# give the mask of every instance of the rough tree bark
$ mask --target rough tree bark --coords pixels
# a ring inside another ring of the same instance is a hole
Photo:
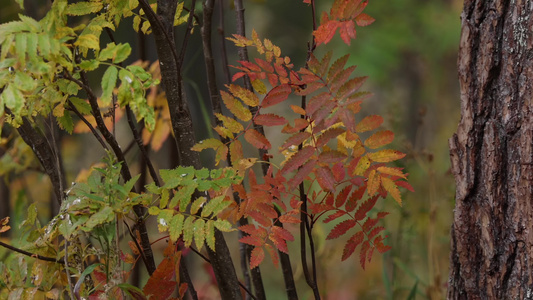
[[[452,170],[457,184],[455,213],[451,234],[451,249],[448,299],[533,299],[533,0],[465,0],[462,18],[462,30],[458,62],[461,91],[461,120],[456,134],[450,140]]]

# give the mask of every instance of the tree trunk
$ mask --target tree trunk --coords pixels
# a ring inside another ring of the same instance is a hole
[[[450,140],[452,170],[456,181],[456,204],[451,234],[451,249],[448,299],[531,299],[533,293],[533,104],[533,0],[465,0],[462,18],[462,30],[458,63],[461,88],[461,119],[457,132]]]

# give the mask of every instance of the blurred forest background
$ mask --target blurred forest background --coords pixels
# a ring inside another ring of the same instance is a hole
[[[371,1],[365,11],[377,20],[371,26],[357,29],[357,38],[348,49],[337,35],[326,47],[319,48],[316,54],[320,58],[327,50],[332,50],[335,58],[351,53],[349,64],[357,65],[357,76],[370,76],[363,89],[376,94],[363,105],[364,115],[378,113],[385,118],[387,128],[393,130],[397,136],[393,148],[408,154],[401,162],[409,174],[409,180],[415,189],[415,193],[405,193],[402,208],[393,201],[378,204],[391,213],[385,220],[392,250],[384,255],[377,254],[364,272],[355,259],[340,263],[343,239],[318,244],[319,279],[321,290],[330,299],[405,299],[415,290],[419,299],[445,299],[449,253],[449,233],[454,203],[454,180],[449,170],[448,139],[455,131],[459,118],[459,92],[456,71],[456,56],[459,40],[462,0],[398,0],[394,1]],[[17,228],[24,218],[29,204],[36,202],[43,225],[56,211],[46,176],[42,173],[29,148],[20,140],[13,140],[14,131],[4,127],[0,144],[0,218],[11,216],[12,229],[9,235],[2,234],[1,239],[15,245],[24,244]],[[282,49],[283,54],[291,57],[297,68],[304,64],[312,26],[309,7],[300,0],[270,1],[248,0],[244,2],[246,10],[247,36],[255,29],[261,38],[269,38]],[[197,121],[197,139],[203,139],[213,134],[209,129],[211,120],[204,103],[208,100],[203,59],[199,50],[202,46],[197,27],[191,40],[184,67],[187,92]],[[89,134],[79,134],[73,136],[61,135],[61,145],[69,182],[74,181],[79,174],[101,159],[104,153]],[[119,42],[131,42],[133,50],[131,57],[144,57],[152,62],[156,59],[151,36],[146,37],[146,47],[139,49],[139,37],[131,32],[131,18],[121,24],[116,35]],[[266,264],[262,267],[269,299],[280,299],[284,297],[281,272]],[[14,0],[0,0],[0,23],[16,19],[20,11]],[[155,156],[158,168],[168,168],[176,165],[172,148],[164,145]],[[227,36],[235,32],[235,13],[231,1],[223,1],[225,32]],[[26,6],[27,13],[37,18],[45,14],[48,0],[27,0]],[[123,149],[131,142],[131,135],[119,136],[126,120],[119,120],[116,131]],[[302,299],[310,298],[300,270],[296,269],[296,275],[302,287]],[[229,53],[229,63],[235,65],[237,58],[236,49],[226,42]],[[326,8],[332,0],[321,0],[316,3],[319,12]],[[0,247],[0,261],[9,260],[9,251]],[[128,153],[128,160],[139,161],[136,149]],[[323,241],[326,231],[318,227],[315,232]],[[220,82],[226,82],[220,71]],[[178,38],[184,31],[177,29]],[[222,71],[222,63],[215,66]],[[217,39],[213,46],[221,45]],[[291,253],[298,255],[296,247]],[[196,8],[201,11],[201,2]]]

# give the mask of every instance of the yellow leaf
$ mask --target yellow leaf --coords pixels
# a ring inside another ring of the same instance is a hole
[[[377,173],[376,170],[371,170],[368,179],[368,185],[367,190],[368,194],[370,197],[375,195],[379,188],[380,184],[380,177]]]
[[[381,183],[383,187],[394,199],[400,206],[402,206],[402,202],[401,195],[394,181],[391,179],[387,177],[381,177]]]
[[[362,157],[361,157],[354,171],[354,175],[362,176],[365,172],[370,166],[371,162],[368,156],[364,156]]]

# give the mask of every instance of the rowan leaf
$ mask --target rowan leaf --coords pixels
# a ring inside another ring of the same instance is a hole
[[[275,226],[271,228],[271,232],[276,236],[286,241],[294,241],[294,236],[286,229],[282,227]]]
[[[394,140],[394,134],[393,132],[388,130],[383,130],[385,131],[380,131],[375,133],[365,140],[364,145],[369,148],[374,149],[379,148],[386,145],[390,143]]]
[[[258,149],[263,149],[267,150],[271,148],[271,144],[265,136],[256,130],[251,128],[247,130],[246,129],[244,136],[245,140],[253,146]]]
[[[331,231],[326,238],[326,240],[334,239],[339,237],[343,235],[350,229],[354,227],[357,223],[354,219],[349,219],[341,222],[334,227]]]
[[[193,216],[188,216],[183,225],[183,236],[184,246],[188,248],[191,244],[193,240],[194,234],[194,225],[195,217]]]
[[[378,195],[375,196],[370,198],[366,201],[361,204],[354,215],[354,219],[357,221],[360,221],[364,219],[369,211],[373,208],[377,201],[378,197]]]
[[[368,15],[364,13],[360,13],[356,18],[357,25],[362,27],[367,26],[371,24],[375,21],[375,19]]]
[[[353,175],[357,175],[362,176],[370,166],[371,165],[371,161],[368,154],[360,158],[354,170]]]
[[[110,66],[106,71],[102,77],[101,83],[102,89],[102,94],[101,99],[102,103],[108,105],[111,103],[113,90],[115,87],[118,76],[118,69],[114,66]]]
[[[316,161],[312,160],[308,160],[301,168],[300,167],[294,177],[289,180],[288,183],[289,188],[292,189],[296,188],[300,183],[302,183],[311,172],[316,164]]]
[[[377,152],[369,153],[368,152],[366,156],[372,161],[382,163],[390,162],[395,161],[402,158],[406,156],[407,155],[403,153],[395,150],[385,149],[387,150],[381,150]]]
[[[324,92],[312,97],[307,104],[306,108],[306,112],[308,115],[312,115],[327,102],[331,99],[333,98],[331,94],[327,92]]]
[[[335,61],[331,66],[329,70],[327,75],[328,81],[332,81],[340,72],[344,70],[344,67],[349,58],[350,54],[346,54],[340,58]]]
[[[401,178],[406,179],[406,175],[402,172],[400,168],[384,167],[378,167],[377,170],[379,172],[382,174],[388,174],[386,175],[396,176]]]
[[[239,85],[231,84],[228,88],[231,93],[242,101],[247,105],[251,107],[255,107],[259,105],[259,99],[255,93]]]
[[[242,124],[236,120],[218,113],[215,113],[215,116],[223,123],[224,127],[231,131],[229,132],[235,133],[239,133],[243,131],[244,129]]]
[[[316,178],[319,184],[323,190],[333,192],[335,191],[335,187],[336,181],[334,176],[330,168],[328,167],[321,167],[316,170]]]
[[[360,254],[359,260],[360,258],[360,264],[363,269],[365,269],[365,265],[367,258],[367,253],[370,248],[370,244],[369,241],[364,241],[361,247]]]
[[[338,194],[335,199],[335,207],[339,208],[343,206],[348,198],[349,195],[352,190],[353,186],[354,185],[348,185],[342,189]]]
[[[269,91],[261,103],[261,107],[265,108],[269,107],[284,101],[287,99],[292,90],[290,86],[287,84],[283,84],[273,88],[273,89]]]
[[[198,251],[202,251],[201,250],[205,241],[205,234],[206,236],[205,227],[205,221],[202,219],[197,219],[194,223],[193,227],[194,229],[194,241],[196,245]]]
[[[414,192],[414,188],[406,181],[396,181],[396,185],[400,187],[406,188],[408,190],[412,192]]]
[[[178,213],[178,214],[173,215],[173,216],[170,222],[169,231],[170,238],[172,242],[176,242],[178,240],[182,233],[183,229],[184,215]]]
[[[287,139],[284,144],[280,147],[280,150],[284,150],[292,146],[296,146],[301,144],[306,140],[311,137],[311,133],[307,132],[303,131],[305,132],[300,132],[296,133]]]
[[[330,215],[322,222],[327,223],[328,223],[334,220],[335,220],[340,217],[345,215],[347,212],[343,210],[339,210],[334,213]]]
[[[321,148],[325,146],[329,141],[335,138],[339,135],[345,132],[345,129],[341,128],[332,128],[328,129],[319,136],[317,140],[316,145],[317,148]]]
[[[285,125],[288,121],[283,117],[274,114],[268,113],[270,114],[263,114],[257,115],[254,119],[254,123],[258,125],[267,126],[274,126]]]
[[[295,170],[309,160],[314,153],[315,152],[315,148],[311,146],[305,146],[295,154],[287,160],[281,170],[281,174],[285,174],[294,170]]]
[[[373,130],[377,128],[383,123],[383,119],[381,116],[377,115],[369,115],[371,116],[367,116],[356,125],[356,132],[360,133],[369,131]]]
[[[239,242],[250,245],[258,247],[262,247],[265,243],[264,239],[256,235],[248,235],[239,239]]]
[[[79,16],[86,15],[100,11],[104,5],[100,2],[80,2],[78,3],[73,3],[68,5],[66,9],[65,13],[72,16]]]
[[[387,177],[381,177],[381,183],[383,187],[394,199],[400,206],[402,206],[402,202],[401,195],[394,181],[391,179]]]
[[[252,115],[249,109],[243,106],[243,105],[239,100],[228,93],[223,91],[220,91],[221,96],[223,101],[225,105],[231,113],[241,120],[246,122],[252,119]]]
[[[205,197],[200,197],[198,198],[192,202],[190,209],[190,213],[194,215],[194,214],[198,214],[197,213],[202,206],[204,205],[207,200],[207,198]]]
[[[329,164],[335,164],[342,161],[348,157],[343,153],[335,150],[329,150],[331,151],[326,151],[321,153],[318,158],[318,161],[322,163]]]
[[[171,279],[175,276],[175,263],[174,259],[166,257],[162,260],[153,274],[151,275],[143,289],[143,293],[147,296],[149,296],[155,299],[168,299],[174,292],[176,286],[176,282]]]
[[[229,221],[220,219],[216,219],[218,220],[215,220],[214,224],[217,229],[223,232],[230,232],[234,230],[232,227],[231,223]]]
[[[244,158],[243,150],[242,148],[242,144],[239,140],[236,140],[232,141],[229,147],[229,153],[231,160],[232,164],[234,164],[234,165],[239,161]]]
[[[375,171],[377,170],[371,170],[368,176],[368,181],[367,192],[369,196],[374,196],[377,192],[379,188],[380,184],[380,178],[381,176]]]
[[[388,245],[384,245],[383,242],[383,237],[380,235],[378,235],[374,240],[374,242],[373,242],[375,246],[380,253],[384,253],[391,249],[392,247]]]
[[[342,261],[343,261],[350,257],[358,246],[362,243],[364,239],[364,235],[363,231],[359,231],[351,237],[350,238],[347,242],[343,250]]]
[[[294,105],[290,105],[291,109],[296,113],[301,115],[304,116],[306,115],[306,112],[302,107]]]
[[[250,269],[252,269],[258,266],[264,259],[265,255],[264,251],[262,247],[255,247],[252,251],[250,257]]]

